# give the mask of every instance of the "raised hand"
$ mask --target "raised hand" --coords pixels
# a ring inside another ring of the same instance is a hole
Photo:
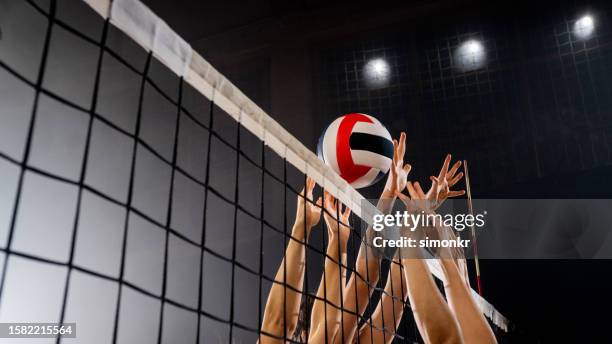
[[[400,193],[399,192],[398,196],[406,206],[408,211],[429,213],[434,210],[435,210],[436,204],[431,201],[423,191],[418,181],[414,183],[408,182],[407,189],[410,197]],[[450,227],[442,226],[439,224],[431,227],[427,226],[423,228],[423,233],[433,239],[446,239],[455,240],[456,235]],[[439,257],[461,258],[465,259],[463,253],[460,249],[446,248],[440,248],[433,251]],[[459,262],[455,262],[464,278],[464,283],[467,275],[467,266],[460,266]],[[466,283],[469,285],[469,279]]]
[[[461,161],[458,161],[449,169],[452,157],[449,153],[445,159],[442,167],[438,176],[429,176],[432,183],[431,187],[425,195],[428,200],[438,208],[447,198],[457,197],[465,194],[465,190],[454,191],[449,189],[452,187],[463,177],[463,172],[456,173],[461,165]]]
[[[297,211],[295,226],[302,226],[306,223],[306,229],[310,230],[319,223],[321,214],[322,197],[318,198],[315,204],[312,203],[313,197],[313,190],[315,186],[315,182],[312,178],[308,177],[306,183],[306,187],[304,191],[303,189],[298,197],[296,213]],[[305,201],[304,196],[304,192],[309,202]]]
[[[330,238],[338,237],[341,243],[346,243],[348,240],[350,235],[349,218],[351,211],[347,206],[342,212],[342,204],[335,199],[332,195],[327,192],[325,192],[324,206],[326,211],[324,214],[324,219],[327,225]],[[340,220],[337,219],[337,215],[340,215]]]
[[[406,187],[410,196],[405,195],[400,191],[396,192],[396,196],[405,204],[407,210],[411,211],[430,210],[431,204],[423,190],[418,182],[407,182]]]
[[[399,140],[393,140],[394,150],[393,160],[383,194],[387,196],[395,197],[396,192],[401,192],[406,187],[407,177],[411,169],[411,164],[404,164],[404,158],[406,147],[406,134],[402,132]]]

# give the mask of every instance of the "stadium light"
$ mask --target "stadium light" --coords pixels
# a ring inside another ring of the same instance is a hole
[[[486,60],[486,51],[482,43],[479,40],[471,39],[462,43],[457,49],[455,53],[455,64],[458,70],[465,72],[476,70],[481,68],[485,66]]]
[[[591,38],[594,32],[595,24],[593,17],[590,15],[585,15],[577,20],[574,25],[574,33],[577,38],[581,40],[585,40]]]
[[[387,86],[389,82],[390,78],[390,67],[386,60],[380,58],[376,58],[367,62],[364,68],[364,73],[366,85],[370,88],[381,88]]]

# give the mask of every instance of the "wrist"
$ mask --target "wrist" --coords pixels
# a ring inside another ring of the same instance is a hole
[[[385,188],[382,193],[381,196],[381,198],[390,199],[394,199],[397,197],[395,193],[389,189]]]
[[[311,231],[312,227],[308,225],[302,221],[296,221],[293,226],[292,229],[291,235],[295,238],[299,240],[303,240],[305,239],[307,240]]]
[[[344,255],[345,254],[346,254],[348,243],[348,238],[346,239],[342,239],[340,243],[341,249]]]
[[[457,272],[458,268],[456,264],[453,259],[449,258],[441,258],[439,259],[441,268],[443,272],[447,278],[454,277],[454,276],[453,272]]]

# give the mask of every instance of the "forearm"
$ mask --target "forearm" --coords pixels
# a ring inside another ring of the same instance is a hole
[[[448,306],[444,300],[435,283],[425,260],[423,259],[404,259],[404,274],[413,314],[418,327],[421,334],[426,343],[462,343],[461,333],[457,323]]]
[[[305,247],[307,240],[308,232],[303,230],[303,225],[299,225],[295,224],[292,230],[291,238],[290,238],[286,249],[285,256],[275,276],[275,281],[288,286],[287,290],[287,294],[291,291],[291,297],[295,296],[292,294],[299,294],[290,288],[296,289],[301,291],[304,277],[305,263]],[[274,282],[274,286],[284,289],[284,285],[280,285]],[[299,301],[301,295],[297,295]],[[287,267],[285,268],[285,263]]]
[[[451,311],[457,319],[465,341],[469,343],[497,343],[496,339],[489,325],[472,297],[470,290],[462,277],[456,262],[451,259],[441,259],[440,262],[446,279],[444,287],[446,295]]]
[[[366,229],[365,238],[361,244],[357,257],[355,267],[355,272],[351,276],[344,288],[344,300],[345,310],[343,316],[343,326],[346,342],[352,341],[357,334],[357,328],[360,316],[364,313],[374,290],[373,286],[378,283],[380,272],[381,255],[373,250],[372,241],[372,237],[376,232],[370,227]],[[377,209],[385,215],[391,211],[396,198],[395,196],[384,190],[377,204]]]
[[[404,306],[408,296],[406,284],[403,277],[403,263],[395,258],[391,264],[390,273],[385,288],[385,294],[382,299],[382,303],[381,308],[384,312],[384,326],[388,329],[396,329],[400,322],[403,315]]]
[[[272,285],[268,298],[263,318],[262,327],[262,331],[281,337],[284,335],[290,336],[295,328],[298,319],[305,264],[305,243],[307,240],[307,231],[304,231],[304,226],[295,224],[292,231],[292,236],[296,240],[290,239],[285,252],[285,255],[275,276],[275,281]],[[271,342],[278,342],[271,337],[262,337],[262,343]]]
[[[356,261],[356,274],[352,274],[351,279],[348,283],[349,287],[357,290],[359,304],[356,308],[361,315],[366,308],[373,290],[371,287],[377,284],[380,276],[381,252],[374,251],[372,239],[376,232],[370,227],[368,227],[365,234],[365,240],[361,243],[358,255]],[[396,198],[395,196],[388,195],[388,191],[383,191],[376,208],[382,213],[387,214],[391,211]],[[352,291],[347,290],[348,294]]]
[[[369,302],[371,296],[374,290],[374,287],[378,282],[380,271],[380,258],[366,247],[362,243],[356,262],[355,272],[352,273],[350,278],[345,287],[343,296],[344,300],[343,319],[343,329],[345,337],[345,342],[352,342],[357,333],[357,328],[360,317],[364,312]]]
[[[374,342],[377,343],[391,343],[395,337],[391,334],[396,332],[403,315],[405,302],[408,296],[406,284],[404,280],[403,270],[399,259],[394,259],[391,265],[384,292],[370,320],[362,326],[362,330],[359,334],[359,342],[366,343]]]
[[[343,252],[341,254],[341,268],[340,266],[341,272],[341,284],[342,288],[341,291],[343,292],[346,285],[347,277],[347,260],[346,245],[345,243],[345,248]]]
[[[311,319],[312,329],[310,339],[314,342],[324,342],[326,332],[328,336],[328,343],[337,334],[339,327],[341,316],[341,309],[342,305],[341,298],[342,286],[341,269],[339,265],[342,255],[346,248],[346,244],[341,243],[337,238],[332,236],[328,243],[326,254],[324,269],[324,274],[317,291],[317,297],[314,302]],[[328,304],[323,301],[326,300]]]

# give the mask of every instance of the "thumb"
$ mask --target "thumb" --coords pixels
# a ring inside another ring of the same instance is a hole
[[[439,184],[439,179],[434,176],[430,176],[430,179],[432,183],[430,192],[431,191],[434,195],[436,198],[437,196],[437,191]]]
[[[412,166],[409,164],[407,164],[403,166],[403,169],[406,174],[409,174],[411,170]]]

